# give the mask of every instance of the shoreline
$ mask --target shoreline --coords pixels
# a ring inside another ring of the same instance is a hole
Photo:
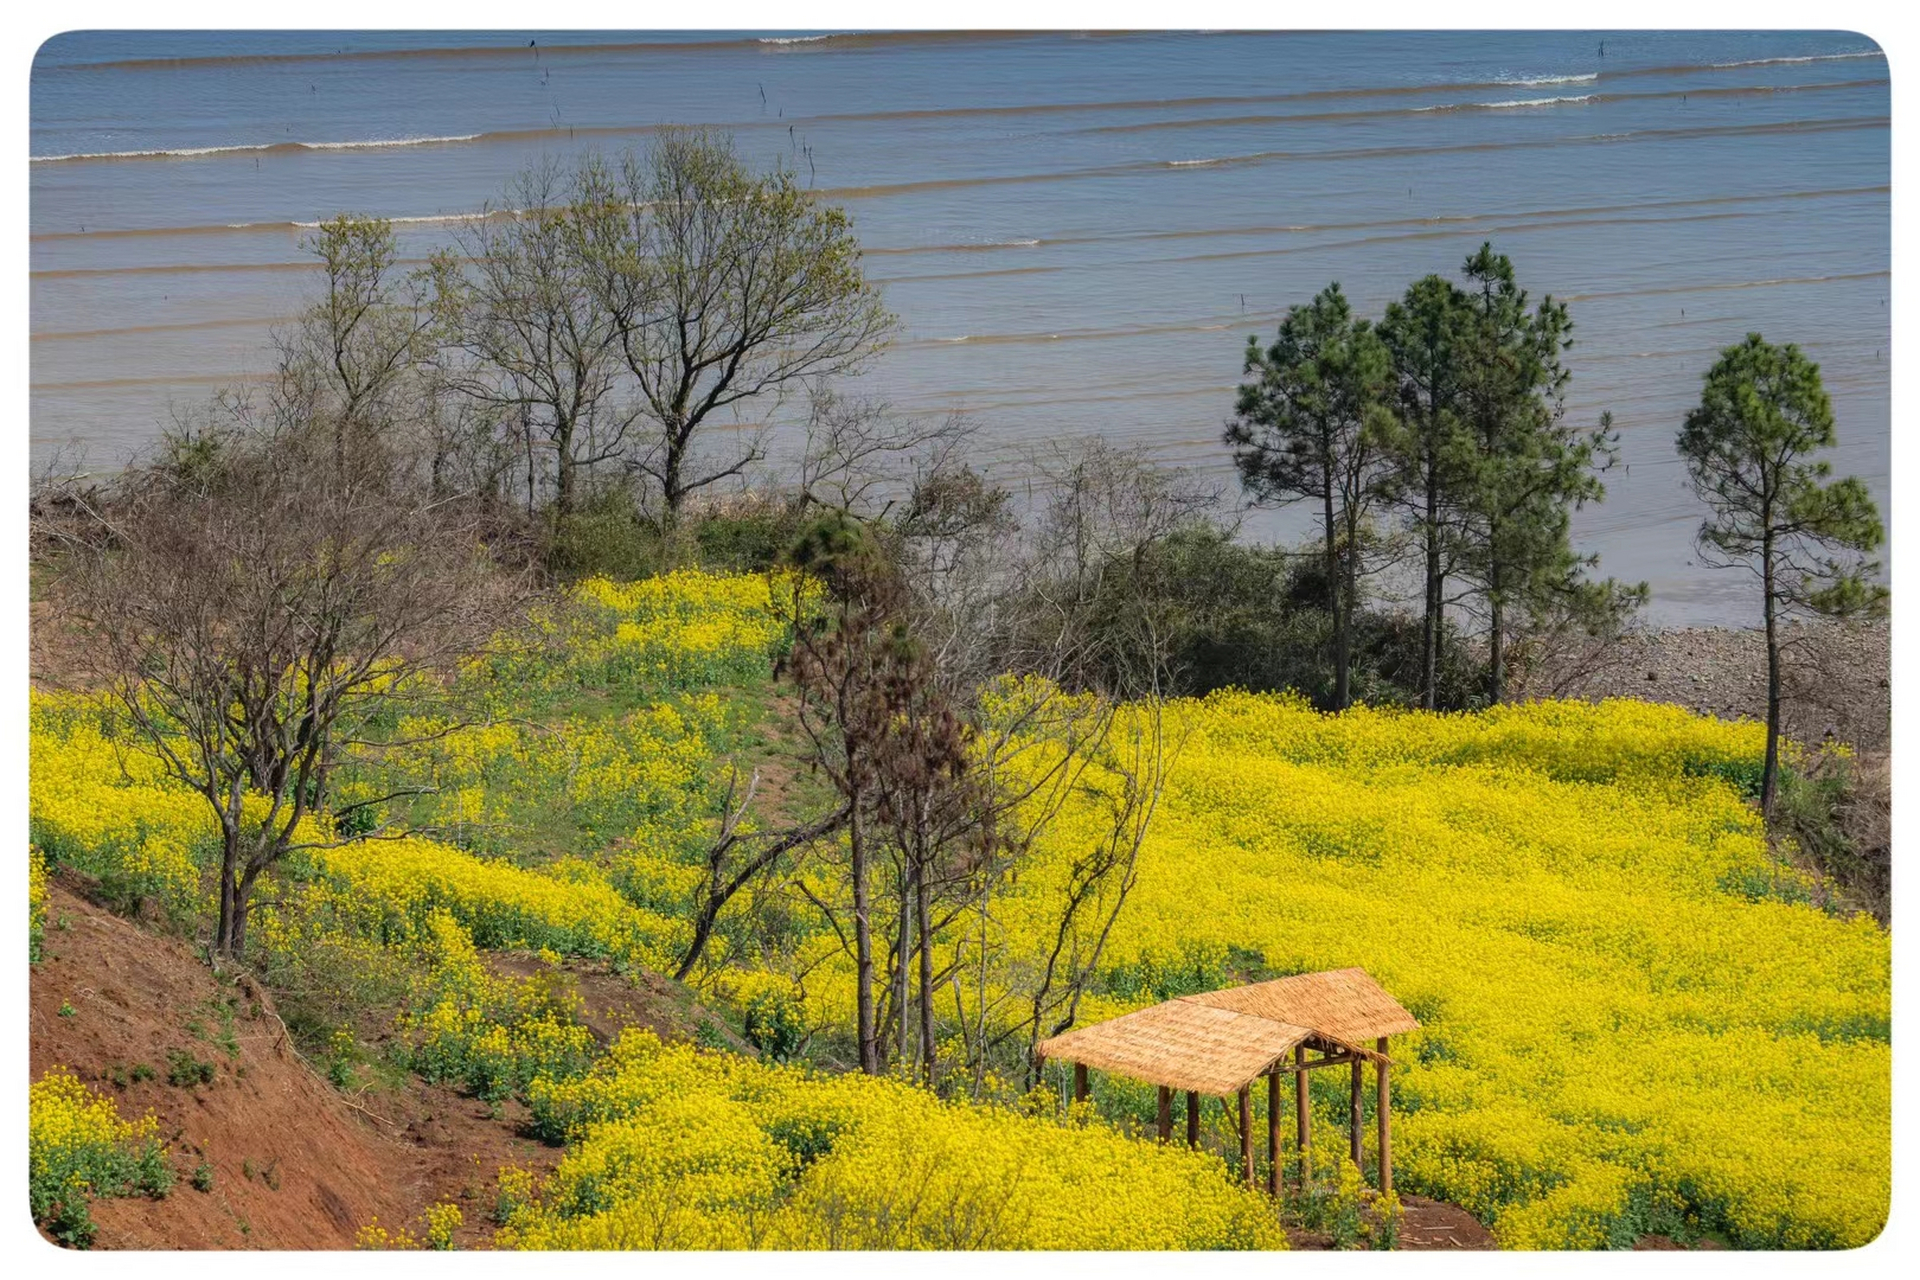
[[[1766,712],[1765,636],[1760,628],[1677,627],[1641,630],[1627,636],[1580,671],[1566,660],[1546,663],[1525,696],[1561,696],[1590,700],[1623,697],[1676,704],[1703,715],[1764,720]],[[1890,744],[1891,627],[1888,619],[1855,622],[1819,621],[1793,623],[1782,628],[1782,728],[1784,736],[1813,748],[1825,742],[1843,742],[1862,754],[1885,754]]]

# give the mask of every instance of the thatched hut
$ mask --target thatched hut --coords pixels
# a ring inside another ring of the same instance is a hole
[[[1250,1092],[1257,1079],[1267,1078],[1269,1190],[1278,1195],[1281,1175],[1282,1076],[1294,1075],[1297,1146],[1303,1170],[1311,1139],[1307,1071],[1350,1066],[1350,1154],[1356,1165],[1362,1164],[1363,1074],[1366,1063],[1375,1065],[1379,1191],[1392,1191],[1388,1038],[1417,1028],[1420,1024],[1360,967],[1305,974],[1183,997],[1052,1037],[1038,1045],[1040,1058],[1074,1063],[1076,1099],[1087,1098],[1089,1069],[1108,1071],[1158,1086],[1158,1131],[1161,1142],[1172,1140],[1172,1093],[1185,1092],[1187,1141],[1197,1146],[1202,1095],[1237,1098],[1242,1164],[1249,1186],[1256,1181]]]

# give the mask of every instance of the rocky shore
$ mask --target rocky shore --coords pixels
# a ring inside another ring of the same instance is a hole
[[[1692,628],[1645,632],[1625,639],[1587,669],[1567,676],[1563,695],[1587,698],[1628,697],[1673,703],[1714,716],[1764,718],[1766,710],[1766,653],[1763,632],[1757,629]],[[1866,754],[1886,752],[1890,737],[1890,624],[1883,620],[1863,623],[1813,622],[1786,627],[1783,648],[1783,722],[1786,735],[1809,746],[1836,740]]]

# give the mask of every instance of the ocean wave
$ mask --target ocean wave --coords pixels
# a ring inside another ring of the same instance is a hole
[[[1491,83],[1501,85],[1508,85],[1518,87],[1530,87],[1572,83],[1586,83],[1596,81],[1599,77],[1599,72],[1583,74],[1504,79],[1497,79]]]
[[[1849,60],[1867,58],[1884,58],[1884,53],[1878,50],[1812,55],[1774,57],[1711,63],[1706,65],[1711,69],[1732,69],[1763,66],[1795,64],[1839,60]]]
[[[1493,102],[1469,104],[1484,109],[1507,109],[1590,102],[1593,95],[1578,95],[1506,100]]]
[[[258,154],[393,148],[466,143],[480,139],[481,134],[319,142],[287,142],[104,152],[88,152],[28,157],[31,164],[45,164],[88,161],[198,158],[218,155],[252,153]]]
[[[483,135],[475,133],[463,135],[431,136],[398,139],[327,142],[296,144],[314,150],[337,150],[368,149],[462,143],[476,140]]]
[[[1592,102],[1598,95],[1559,96],[1489,101],[1443,103],[1410,109],[1412,114],[1439,113],[1478,110],[1498,110]]]
[[[985,30],[915,30],[848,32],[799,37],[753,37],[742,34],[710,39],[617,41],[543,44],[506,43],[347,50],[193,55],[84,61],[60,64],[62,72],[93,72],[125,70],[223,69],[238,66],[466,59],[500,60],[606,56],[627,54],[672,55],[776,48],[798,44],[824,43],[832,47],[868,48],[900,45],[1031,39],[1045,31]]]
[[[1232,157],[1211,157],[1194,159],[1172,160],[1165,163],[1170,167],[1204,167],[1227,163]]]
[[[490,220],[495,218],[504,219],[519,214],[518,210],[493,210],[483,214],[479,211],[463,213],[427,215],[407,215],[388,217],[383,220],[393,225],[455,223],[476,221],[484,217]],[[316,229],[323,225],[320,220],[310,221],[295,221],[285,224],[259,224],[263,225],[284,225],[300,229]],[[237,224],[243,227],[251,224]]]

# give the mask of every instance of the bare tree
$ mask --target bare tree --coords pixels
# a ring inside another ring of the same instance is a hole
[[[439,675],[476,650],[497,623],[500,595],[475,530],[451,506],[412,486],[406,469],[377,440],[350,436],[344,447],[326,422],[171,437],[160,457],[127,473],[105,504],[85,500],[64,524],[61,587],[128,722],[174,776],[208,801],[221,833],[215,954],[238,958],[245,947],[249,906],[258,878],[296,849],[335,842],[330,822],[308,821],[326,812],[329,777],[343,753],[384,742],[398,703],[434,695]]]
[[[793,481],[798,505],[803,512],[813,508],[844,512],[869,520],[887,519],[933,477],[952,469],[977,434],[977,423],[959,413],[929,419],[896,414],[887,402],[844,394],[822,384],[812,391],[803,445]]]
[[[617,332],[619,353],[638,388],[649,432],[636,465],[659,485],[668,524],[676,520],[688,494],[742,471],[765,454],[757,436],[736,452],[701,464],[696,447],[717,413],[783,394],[810,381],[856,370],[881,347],[896,323],[860,270],[859,249],[844,210],[822,206],[783,168],[758,176],[743,166],[725,135],[672,129],[644,157],[625,156],[612,203],[625,217],[602,228],[593,259],[601,307]]]
[[[674,975],[675,981],[687,981],[701,961],[722,912],[732,900],[756,878],[772,872],[782,857],[833,834],[847,823],[848,810],[844,805],[808,822],[773,832],[749,833],[742,830],[758,785],[758,772],[749,777],[744,793],[740,792],[737,770],[733,771],[721,807],[721,824],[715,839],[703,853],[703,875],[693,891],[693,934]]]
[[[390,221],[343,213],[322,223],[304,247],[320,261],[325,283],[319,299],[303,311],[291,329],[274,334],[280,364],[276,392],[290,401],[281,412],[329,424],[334,440],[333,465],[342,467],[349,434],[391,428],[399,418],[408,380],[430,353],[434,315],[421,279],[399,273],[395,238]]]
[[[589,162],[569,180],[551,159],[517,177],[507,190],[507,208],[488,211],[463,225],[456,234],[457,249],[438,254],[432,266],[443,339],[449,351],[466,357],[451,372],[456,387],[492,410],[517,440],[522,451],[530,512],[542,479],[550,470],[556,512],[562,520],[573,513],[581,471],[622,456],[635,411],[619,398],[620,340],[632,318],[611,312],[595,281],[590,246],[605,242],[607,223],[618,216],[602,173]]]
[[[1124,449],[1093,438],[1052,446],[1035,459],[1039,490],[1022,595],[1019,649],[1010,656],[1017,667],[1046,674],[1074,690],[1098,689],[1123,697],[1156,693],[1168,685],[1171,602],[1164,594],[1150,589],[1150,553],[1173,535],[1208,518],[1219,507],[1220,489],[1177,469],[1158,466],[1139,449]]]
[[[1140,853],[1164,790],[1170,757],[1178,748],[1169,749],[1162,699],[1150,695],[1122,713],[1117,733],[1102,734],[1097,760],[1112,780],[1095,793],[1105,810],[1100,837],[1071,860],[1058,918],[1037,980],[1032,985],[1027,1050],[1029,1071],[1038,1070],[1038,1041],[1071,1028],[1090,982],[1097,975],[1106,944],[1136,880]]]

